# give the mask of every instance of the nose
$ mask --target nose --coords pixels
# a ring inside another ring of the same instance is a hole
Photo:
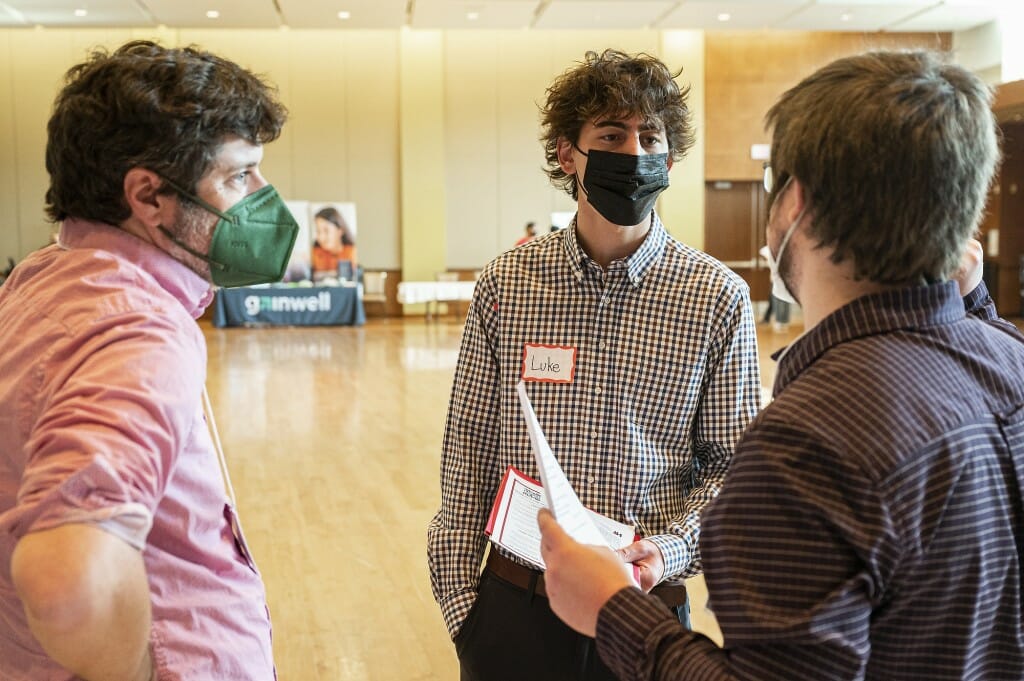
[[[622,146],[620,149],[621,152],[633,155],[644,155],[646,152],[640,140],[639,134],[633,133],[629,133],[626,137]]]
[[[268,185],[269,183],[262,175],[260,170],[256,169],[250,174],[249,193],[252,193]]]

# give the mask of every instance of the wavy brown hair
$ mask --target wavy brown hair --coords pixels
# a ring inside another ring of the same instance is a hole
[[[67,72],[64,86],[58,95],[48,125],[46,167],[50,175],[50,186],[46,194],[47,214],[55,221],[71,216],[119,224],[132,214],[124,198],[123,179],[134,166],[149,169],[194,193],[196,184],[208,169],[225,137],[235,135],[257,145],[277,139],[287,114],[273,87],[237,64],[194,47],[166,48],[149,41],[132,41],[110,53],[100,49]]]
[[[619,51],[608,49],[600,53],[587,51],[584,60],[558,77],[547,90],[547,100],[541,111],[542,139],[545,148],[546,172],[552,183],[577,199],[576,176],[565,174],[558,161],[558,141],[565,138],[576,144],[583,124],[608,116],[625,118],[639,116],[646,121],[659,121],[664,127],[672,160],[680,160],[695,142],[691,114],[686,103],[690,87],[680,88],[675,80],[682,72],[672,73],[664,63],[652,56],[643,53],[632,55]]]
[[[990,107],[991,91],[976,75],[930,51],[872,52],[831,62],[782,95],[766,116],[767,126],[773,130],[771,160],[779,189],[791,175],[801,181],[811,216],[809,232],[820,246],[832,249],[834,263],[852,259],[856,278],[889,285],[913,285],[946,279],[959,265],[967,240],[977,227],[999,156],[996,124]]]

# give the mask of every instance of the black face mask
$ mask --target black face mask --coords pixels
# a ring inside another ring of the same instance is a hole
[[[584,177],[581,185],[590,204],[609,222],[622,226],[638,225],[649,216],[660,193],[669,186],[667,153],[643,155],[642,156],[595,150],[586,153],[576,147],[579,152],[588,158]]]

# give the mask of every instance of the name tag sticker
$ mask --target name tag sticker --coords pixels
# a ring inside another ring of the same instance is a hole
[[[577,351],[577,347],[527,343],[524,346],[522,374],[522,381],[529,382],[571,383],[574,377]]]

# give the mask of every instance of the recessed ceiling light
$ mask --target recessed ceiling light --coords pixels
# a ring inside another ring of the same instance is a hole
[[[75,9],[73,14],[77,17],[83,17],[87,16],[88,12],[87,9],[82,8],[78,9]]]
[[[731,19],[731,15],[728,13],[722,13],[718,14],[717,19],[721,22],[727,22]]]
[[[849,13],[843,13],[840,17],[841,21],[847,22],[851,20],[852,15]]]
[[[351,18],[351,11],[338,11],[337,15],[338,19],[343,20],[347,20]]]
[[[215,19],[219,18],[220,14],[220,12],[216,10],[210,10],[206,12],[206,16],[211,19]]]
[[[479,16],[479,12],[471,11],[472,12],[467,12],[466,16],[467,20],[474,21],[478,20],[480,15]]]

